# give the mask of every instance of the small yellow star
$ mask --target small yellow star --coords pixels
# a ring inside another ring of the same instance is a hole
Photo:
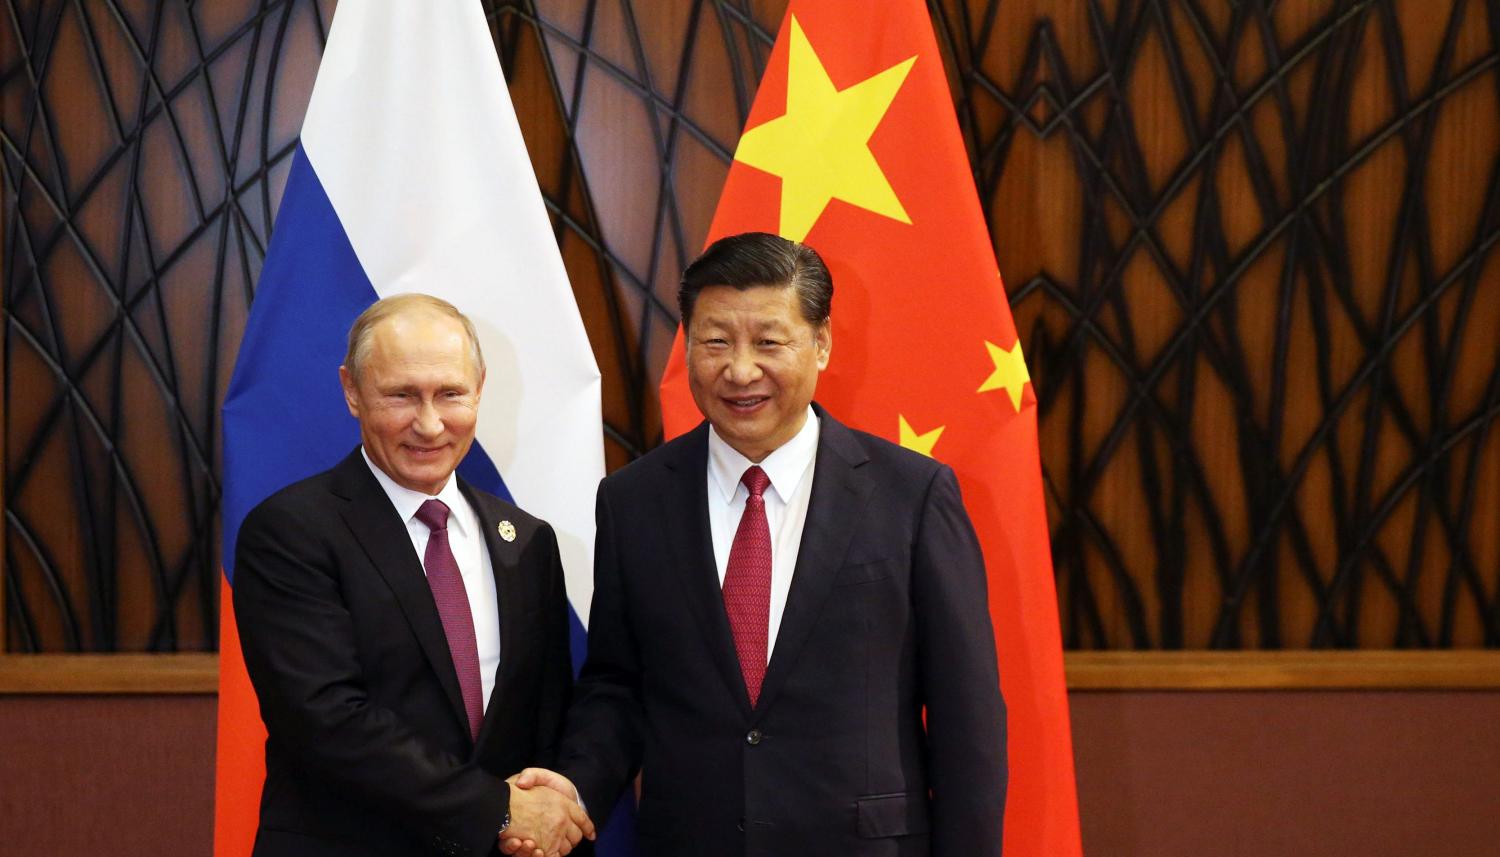
[[[899,444],[904,447],[932,458],[932,450],[946,426],[941,426],[922,434],[918,434],[912,427],[904,416],[898,414],[899,426]]]
[[[985,345],[996,368],[978,389],[979,393],[1005,388],[1016,411],[1020,411],[1023,391],[1030,378],[1018,339],[1014,346],[1006,350],[986,340]]]
[[[792,16],[785,115],[743,132],[734,159],[782,178],[779,231],[782,236],[795,241],[804,239],[833,198],[904,223],[912,222],[867,145],[915,61],[915,56],[842,90],[837,90],[795,16]]]

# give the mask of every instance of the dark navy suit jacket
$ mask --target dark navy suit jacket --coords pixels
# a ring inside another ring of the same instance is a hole
[[[643,852],[655,855],[999,855],[1007,780],[1005,709],[1001,698],[982,556],[950,467],[839,423],[815,405],[822,423],[810,503],[788,601],[758,702],[752,709],[742,678],[720,590],[707,516],[707,425],[703,425],[604,479],[598,494],[595,584],[587,660],[575,692],[561,762],[591,808],[610,807],[639,769],[642,778],[638,823]]]
[[[270,735],[266,747],[267,772],[255,850],[256,856],[492,854],[510,797],[503,778],[529,765],[552,765],[571,688],[566,597],[556,538],[550,526],[502,500],[459,481],[480,520],[497,585],[501,647],[498,675],[477,742],[471,738],[456,676],[433,598],[402,521],[357,449],[335,468],[275,493],[248,515],[238,536],[233,599],[246,664]],[[500,520],[511,521],[517,537],[506,542],[496,532]]]

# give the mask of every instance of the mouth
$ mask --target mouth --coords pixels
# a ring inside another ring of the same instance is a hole
[[[445,446],[421,447],[408,444],[403,444],[403,451],[412,458],[419,460],[430,460],[438,457],[443,453],[446,448]]]
[[[754,413],[770,400],[770,396],[760,395],[756,396],[720,397],[720,401],[733,413],[745,415]]]

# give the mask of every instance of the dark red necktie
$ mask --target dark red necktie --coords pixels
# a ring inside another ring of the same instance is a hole
[[[477,739],[483,716],[482,685],[473,617],[460,571],[449,542],[447,525],[450,509],[438,499],[429,499],[419,509],[415,516],[432,531],[425,550],[423,563],[428,583],[434,598],[459,683],[472,738]]]
[[[766,669],[772,562],[771,544],[763,494],[771,482],[760,466],[750,466],[740,479],[749,491],[743,513],[730,550],[722,592],[742,672],[752,707],[756,704]]]

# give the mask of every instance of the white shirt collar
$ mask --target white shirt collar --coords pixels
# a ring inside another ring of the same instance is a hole
[[[772,452],[759,464],[769,478],[771,487],[784,503],[793,495],[815,457],[820,434],[820,420],[809,405],[804,425],[794,437]],[[708,467],[711,480],[721,492],[725,503],[731,502],[746,470],[754,463],[733,448],[717,434],[716,430],[710,425],[708,444]]]
[[[452,474],[437,495],[428,495],[399,485],[371,460],[366,450],[361,445],[361,453],[366,463],[397,511],[403,522],[410,522],[424,502],[430,499],[440,499],[450,510],[449,527],[457,529],[461,535],[469,536],[467,517],[459,512],[466,507],[467,502],[457,484],[457,480]]]

